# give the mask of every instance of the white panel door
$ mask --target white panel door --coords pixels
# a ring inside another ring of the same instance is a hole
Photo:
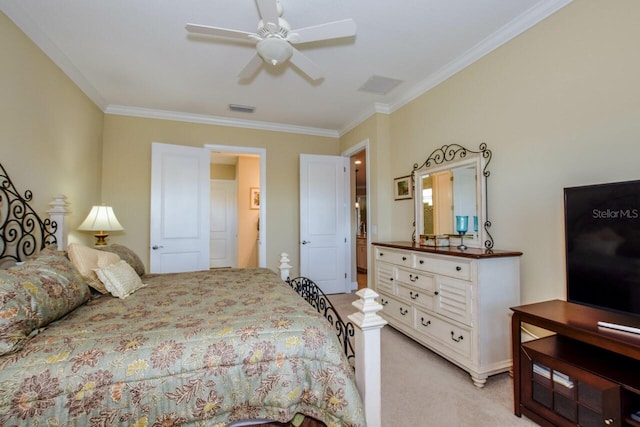
[[[237,190],[235,181],[221,180],[211,180],[211,218],[210,223],[211,227],[210,234],[210,268],[237,267]]]
[[[209,268],[209,202],[210,180],[209,151],[203,148],[199,148],[156,143],[152,143],[152,153],[150,235],[150,273],[162,273],[205,270]]]
[[[346,184],[348,165],[348,158],[337,156],[310,155],[302,154],[300,160],[300,265],[301,275],[314,281],[326,294],[344,293],[350,290],[347,274],[347,268],[350,264],[347,248],[348,224],[348,206]]]

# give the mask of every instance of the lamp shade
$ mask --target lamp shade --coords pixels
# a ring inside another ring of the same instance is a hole
[[[92,207],[90,212],[82,224],[78,228],[78,230],[91,231],[120,231],[124,229],[117,219],[113,211],[112,207],[103,205],[97,205]]]
[[[289,42],[279,37],[268,37],[259,41],[257,47],[258,54],[267,62],[275,66],[288,60],[293,55],[293,49]]]

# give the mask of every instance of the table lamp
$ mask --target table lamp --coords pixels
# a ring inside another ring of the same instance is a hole
[[[87,231],[96,231],[94,235],[97,240],[95,244],[97,246],[107,245],[106,240],[109,231],[121,231],[125,229],[122,226],[118,221],[113,211],[112,207],[103,205],[94,205],[90,212],[82,224],[78,228],[78,230]]]

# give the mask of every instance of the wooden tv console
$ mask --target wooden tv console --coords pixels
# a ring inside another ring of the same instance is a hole
[[[517,416],[524,415],[543,426],[623,426],[640,427],[640,418],[634,414],[640,410],[640,335],[601,327],[596,324],[600,321],[640,328],[640,318],[559,300],[512,307],[512,338],[514,393],[514,411]],[[521,327],[523,323],[536,326],[555,333],[551,336],[523,343],[521,339]]]

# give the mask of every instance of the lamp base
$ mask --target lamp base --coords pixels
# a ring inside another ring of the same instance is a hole
[[[98,233],[93,235],[97,239],[94,245],[97,246],[103,246],[107,245],[106,239],[108,236],[108,234],[104,233]]]

